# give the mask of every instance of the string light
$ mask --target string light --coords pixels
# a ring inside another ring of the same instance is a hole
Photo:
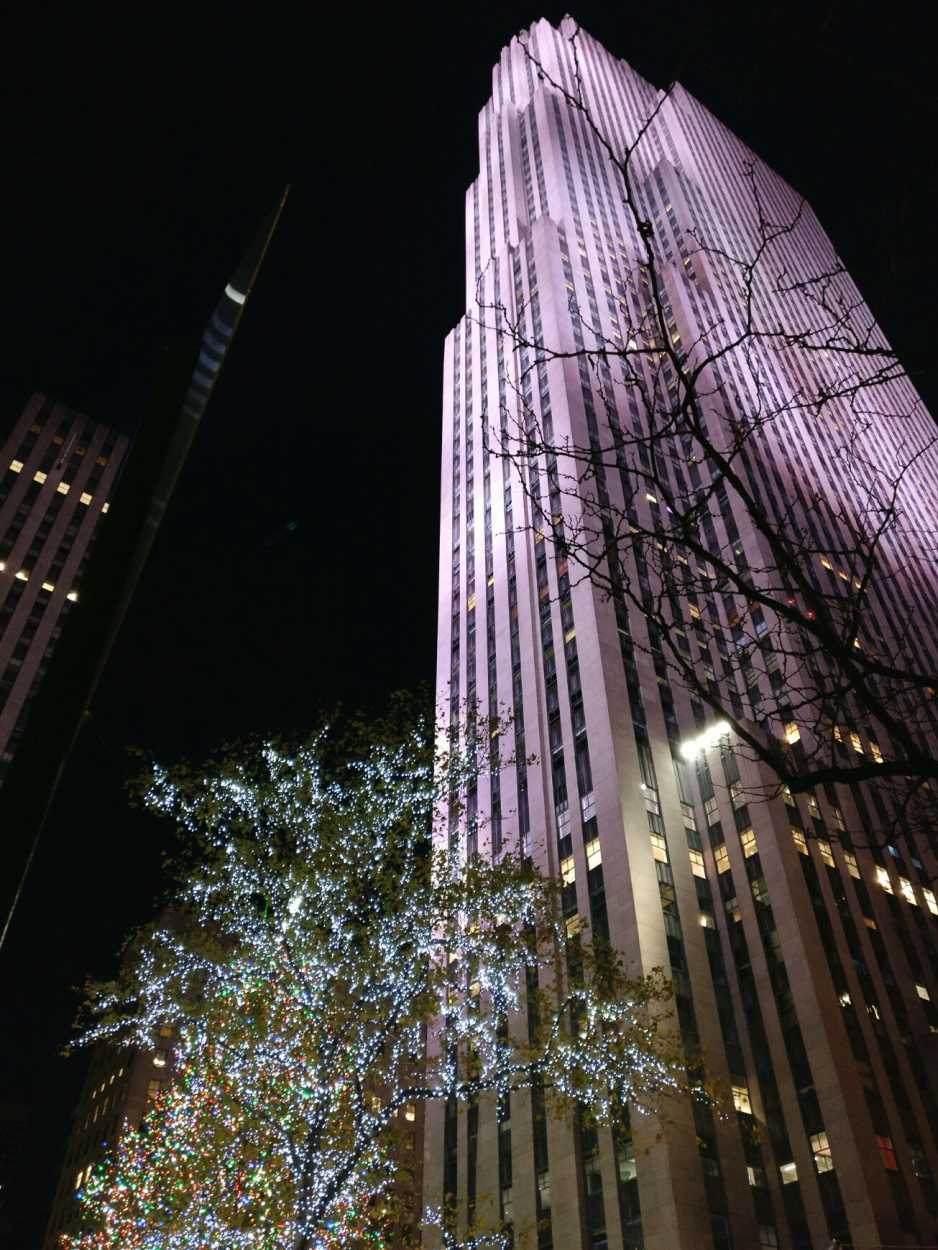
[[[367,746],[337,766],[335,744],[324,733],[294,751],[269,743],[231,755],[201,771],[154,767],[144,797],[149,808],[179,823],[188,863],[172,908],[175,919],[139,933],[119,981],[94,987],[82,1043],[110,1040],[151,1049],[162,1025],[175,1024],[175,1078],[158,1094],[139,1128],[126,1128],[113,1150],[79,1192],[86,1230],[62,1243],[70,1250],[344,1250],[387,1246],[399,1211],[400,1132],[410,1104],[541,1086],[557,1097],[587,1105],[601,1118],[625,1103],[640,1108],[683,1086],[686,1060],[662,1012],[670,991],[661,976],[633,983],[607,962],[602,973],[554,990],[558,947],[568,942],[554,886],[510,854],[495,865],[430,847],[430,830],[447,804],[478,773],[479,761],[455,751],[435,757],[420,729]],[[538,1037],[516,1036],[501,1022],[519,1019],[529,1005],[531,965],[538,967]],[[589,949],[576,937],[580,960]]]

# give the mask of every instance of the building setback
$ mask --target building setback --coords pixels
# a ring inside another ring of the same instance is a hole
[[[108,508],[108,499],[128,445],[127,437],[37,393],[29,400],[0,453],[0,784],[22,734],[29,708],[72,603],[78,600],[81,577],[99,521]]]
[[[828,785],[813,795],[747,802],[765,781],[756,765],[714,748],[696,768],[685,763],[680,747],[702,731],[686,691],[670,688],[641,615],[585,582],[541,533],[533,497],[551,490],[542,462],[528,482],[492,447],[532,411],[557,445],[589,446],[591,432],[644,419],[611,373],[625,328],[642,320],[642,242],[623,203],[620,177],[582,116],[551,83],[582,87],[592,115],[619,154],[652,117],[632,169],[656,252],[670,330],[691,345],[711,326],[739,326],[742,299],[728,258],[758,246],[760,226],[746,171],[753,154],[680,86],[666,97],[582,31],[572,54],[570,18],[556,28],[538,21],[525,38],[547,75],[541,79],[518,39],[502,52],[479,123],[480,171],[466,197],[466,312],[445,343],[437,686],[439,703],[456,722],[468,703],[497,716],[510,709],[519,763],[480,783],[441,834],[470,855],[520,848],[564,885],[564,911],[609,934],[633,971],[671,970],[681,1030],[731,1090],[735,1111],[725,1119],[687,1105],[661,1124],[639,1114],[598,1131],[573,1117],[553,1119],[531,1092],[426,1112],[424,1205],[454,1196],[463,1221],[512,1224],[516,1250],[825,1250],[835,1235],[858,1249],[938,1244],[935,1065],[938,919],[934,855],[908,835],[882,847],[850,834],[871,827],[863,794]],[[933,424],[906,380],[884,384],[878,416],[863,433],[865,452],[876,465],[917,453],[916,483],[901,492],[906,526],[892,538],[898,565],[920,564],[918,578],[895,577],[872,602],[873,629],[886,641],[911,619],[917,664],[935,671],[936,597],[928,534],[933,531],[938,480]],[[803,502],[804,483],[835,504],[856,492],[834,452],[831,430],[795,405],[767,431],[752,468],[770,512]],[[759,165],[756,183],[769,221],[798,221],[776,244],[788,274],[835,272],[839,259],[815,216],[781,178]],[[767,393],[817,392],[825,360],[797,349],[759,354],[722,361],[724,390],[745,414]],[[760,566],[759,539],[729,497],[717,541]],[[611,347],[607,362],[575,359],[600,333]],[[850,550],[833,506],[827,513],[831,550]],[[651,493],[628,502],[610,481],[647,526],[658,502]],[[838,279],[852,307],[869,316],[847,274]],[[766,306],[790,313],[784,293],[765,290]],[[707,465],[667,469],[698,481]],[[728,633],[733,603],[713,605]],[[571,354],[563,360],[536,351],[541,342]],[[703,226],[712,245],[702,254],[696,241]]]

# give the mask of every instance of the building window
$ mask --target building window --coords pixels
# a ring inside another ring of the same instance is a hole
[[[758,853],[758,849],[755,832],[751,828],[745,830],[740,833],[740,840],[744,856],[748,858]]]
[[[795,1162],[792,1161],[781,1164],[779,1168],[781,1183],[785,1185],[793,1183],[798,1180],[797,1166]]]
[[[16,473],[20,473],[24,466],[23,462],[17,459],[13,459],[10,464],[10,470]]]
[[[666,842],[664,835],[656,832],[650,832],[650,838],[654,860],[667,863],[668,857]]]
[[[702,852],[694,849],[689,849],[689,855],[692,872],[695,876],[706,879],[706,874]]]
[[[599,866],[602,861],[600,842],[598,838],[594,838],[587,843],[585,848],[587,860],[587,866],[590,871]]]
[[[808,855],[808,848],[804,832],[798,828],[792,827],[791,831],[796,848],[802,855]]]
[[[759,1243],[760,1247],[777,1247],[779,1243],[775,1226],[771,1225],[759,1225]]]
[[[833,856],[831,847],[829,842],[824,839],[818,839],[817,844],[823,862],[830,867],[835,867],[835,861]]]
[[[898,880],[901,896],[909,903],[918,906],[918,901],[915,896],[912,884],[909,880],[900,876]]]
[[[576,876],[574,859],[572,855],[562,859],[560,867],[562,880],[564,885],[571,885],[575,883]]]
[[[715,849],[714,854],[715,865],[718,873],[722,873],[729,870],[730,866],[727,845],[723,843]]]
[[[844,851],[843,855],[849,874],[856,879],[860,879],[861,876],[856,857],[852,852]]]
[[[833,1170],[833,1164],[830,1146],[827,1133],[823,1132],[810,1136],[810,1142],[816,1169],[818,1173],[822,1173]]]
[[[889,1171],[898,1172],[898,1166],[896,1156],[891,1138],[887,1136],[876,1136],[875,1140],[880,1152],[884,1167]]]
[[[930,1001],[930,994],[926,986],[922,984],[916,983],[915,986],[916,991],[919,998],[926,1001]]]
[[[800,731],[796,722],[788,722],[784,728],[784,734],[785,740],[788,744],[792,745],[800,741]]]
[[[875,877],[876,881],[887,893],[892,894],[893,890],[890,878],[886,869],[882,867],[877,867],[875,871]]]
[[[938,899],[933,891],[924,887],[922,891],[927,906],[930,912],[934,915],[938,916]]]
[[[736,1111],[751,1115],[752,1111],[750,1095],[747,1086],[732,1085],[732,1092],[733,1101]]]

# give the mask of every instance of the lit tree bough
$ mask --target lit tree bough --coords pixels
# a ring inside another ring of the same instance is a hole
[[[185,846],[173,908],[179,922],[150,926],[134,937],[119,981],[91,986],[82,1041],[113,1040],[150,1048],[160,1026],[171,1021],[178,1027],[177,1077],[154,1102],[139,1131],[128,1129],[82,1192],[86,1231],[64,1241],[71,1250],[323,1250],[392,1243],[401,1156],[396,1141],[408,1108],[418,1103],[542,1086],[557,1106],[580,1104],[604,1121],[622,1105],[651,1109],[688,1087],[687,1058],[670,1023],[670,987],[661,975],[629,980],[616,957],[564,929],[554,886],[510,854],[495,864],[430,850],[431,825],[446,800],[478,772],[473,754],[434,752],[429,726],[398,728],[400,716],[366,731],[322,732],[297,749],[270,742],[236,749],[203,769],[154,767],[141,789],[145,804],[179,823]],[[526,1007],[535,993],[538,1034],[518,1039],[501,1024]],[[441,1058],[424,1062],[424,1037],[438,1031]],[[571,981],[563,948],[573,941],[581,974]],[[538,967],[539,989],[529,990],[525,969]],[[469,738],[490,743],[489,731]]]

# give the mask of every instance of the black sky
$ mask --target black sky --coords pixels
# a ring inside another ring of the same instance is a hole
[[[439,404],[442,338],[463,310],[463,190],[476,171],[476,113],[489,94],[490,66],[511,34],[540,14],[558,20],[564,7],[515,3],[313,9],[229,4],[171,7],[32,4],[7,24],[0,96],[0,284],[0,434],[9,426],[35,386],[131,433],[146,397],[160,343],[200,329],[254,230],[287,181],[293,186],[285,216],[59,797],[1,966],[0,1134],[20,1111],[13,1193],[0,1206],[0,1244],[13,1250],[38,1247],[84,1066],[58,1058],[76,1001],[70,989],[89,971],[108,973],[123,933],[152,914],[168,831],[125,805],[126,745],[145,744],[169,759],[251,731],[302,729],[322,704],[378,699],[386,691],[432,679],[436,593]],[[934,410],[935,122],[929,4],[675,1],[669,4],[580,4],[575,16],[594,34],[659,86],[677,77],[809,199]]]

